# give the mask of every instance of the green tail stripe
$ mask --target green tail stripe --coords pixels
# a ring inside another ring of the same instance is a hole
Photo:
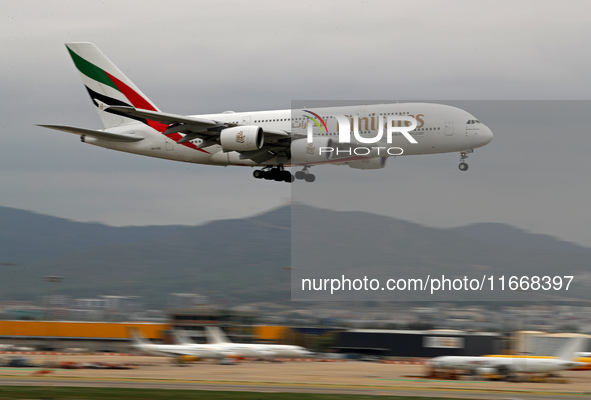
[[[119,91],[119,89],[102,69],[98,67],[84,59],[68,48],[67,48],[73,60],[75,65],[80,72],[90,78],[104,84],[109,86]]]

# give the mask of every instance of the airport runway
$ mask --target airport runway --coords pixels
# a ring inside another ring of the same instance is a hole
[[[67,379],[54,377],[38,378],[29,377],[25,378],[9,378],[1,377],[0,385],[31,386],[50,386],[89,387],[134,388],[192,390],[237,391],[269,392],[319,393],[332,394],[353,394],[383,396],[410,396],[432,398],[432,397],[474,399],[536,399],[573,400],[579,398],[591,398],[591,394],[584,394],[536,391],[518,391],[498,389],[497,391],[444,388],[402,387],[338,385],[328,385],[278,384],[255,382],[250,383],[242,382],[220,382],[168,380],[164,381],[128,379],[110,379],[106,378],[96,379]]]
[[[423,373],[423,367],[419,365],[386,364],[363,362],[287,362],[283,363],[243,362],[238,365],[220,365],[202,361],[183,368],[173,365],[165,358],[139,356],[127,357],[79,355],[73,356],[60,356],[50,361],[95,361],[138,364],[138,368],[130,370],[105,370],[101,369],[57,370],[43,376],[32,375],[39,369],[0,368],[0,385],[33,385],[142,388],[218,390],[269,392],[286,392],[352,394],[464,398],[469,399],[562,399],[591,398],[591,371],[569,372],[561,374],[570,383],[521,383],[478,381],[453,381],[431,380],[415,378]],[[47,356],[40,356],[39,361],[47,361]]]

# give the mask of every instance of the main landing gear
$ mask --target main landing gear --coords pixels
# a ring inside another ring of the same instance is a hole
[[[257,179],[276,180],[274,181],[293,183],[296,179],[300,180],[304,180],[311,183],[315,181],[315,175],[308,172],[308,167],[304,167],[303,171],[296,171],[295,176],[281,166],[277,167],[268,167],[264,169],[258,170],[253,171],[253,177]]]
[[[284,170],[283,167],[275,167],[267,170],[263,169],[261,170],[255,170],[253,173],[254,178],[259,179],[274,180],[280,182],[282,181],[290,183],[295,180],[294,176],[288,171]]]
[[[468,154],[474,152],[471,149],[460,153],[461,157],[459,168],[462,171],[467,171],[469,167],[467,163],[464,161],[468,158]]]

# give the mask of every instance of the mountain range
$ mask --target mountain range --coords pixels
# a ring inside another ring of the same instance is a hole
[[[220,220],[196,226],[148,226],[116,227],[95,223],[78,222],[0,206],[0,300],[38,300],[46,293],[88,298],[104,295],[138,295],[147,306],[165,309],[169,293],[198,293],[223,304],[263,301],[283,302],[290,299],[290,276],[301,263],[303,270],[313,255],[315,273],[325,276],[359,273],[360,265],[365,273],[409,275],[447,273],[458,276],[472,272],[502,274],[575,275],[576,283],[573,290],[545,296],[547,300],[584,300],[591,287],[588,263],[591,249],[545,235],[535,234],[504,224],[478,224],[449,229],[433,228],[398,219],[360,212],[339,212],[295,204],[278,208],[249,218]],[[63,276],[63,282],[52,286],[43,279],[47,276]],[[468,296],[466,300],[478,300],[477,296]],[[413,300],[429,300],[420,296]]]

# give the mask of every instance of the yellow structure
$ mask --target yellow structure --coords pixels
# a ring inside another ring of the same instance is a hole
[[[162,339],[162,332],[171,328],[169,324],[144,323],[135,323],[131,322],[121,323],[93,322],[73,322],[51,321],[0,321],[0,337],[19,337],[24,339],[29,338],[51,337],[85,339],[129,339],[128,328],[137,328],[147,339]]]
[[[262,341],[270,341],[277,342],[283,339],[290,328],[283,326],[254,326],[254,336],[255,340]]]

